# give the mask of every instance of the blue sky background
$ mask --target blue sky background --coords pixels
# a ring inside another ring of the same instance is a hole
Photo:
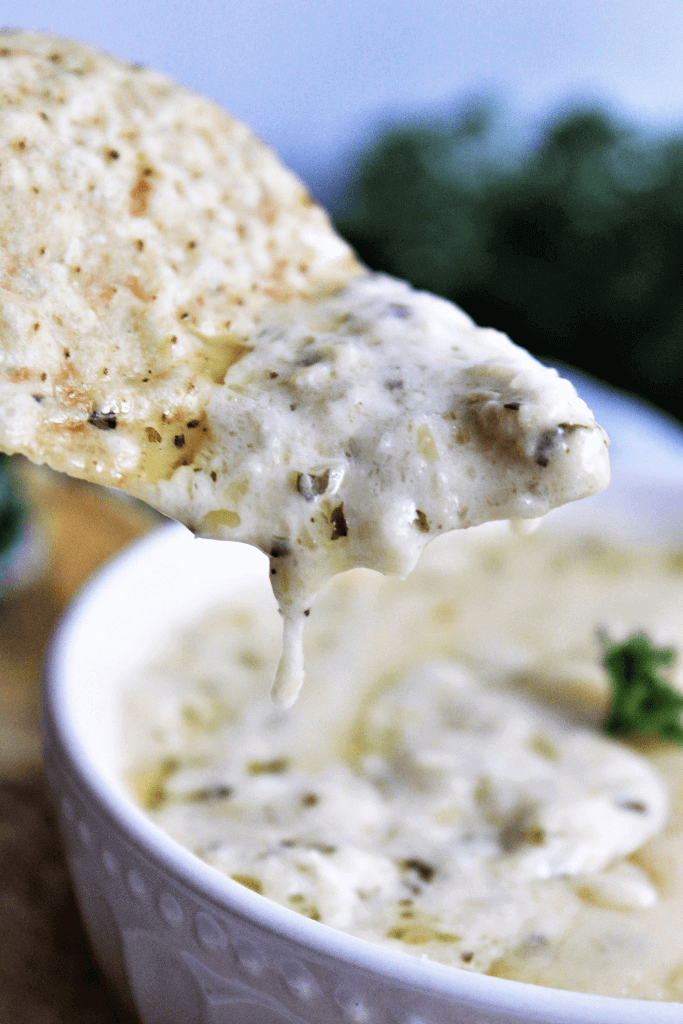
[[[511,129],[522,137],[540,117],[578,97],[596,97],[632,117],[662,128],[683,125],[683,4],[672,0],[376,0],[234,0],[89,0],[0,0],[0,23],[72,35],[125,57],[153,65],[188,85],[219,100],[268,139],[323,200],[332,198],[332,184],[349,154],[382,125],[405,114],[444,109],[483,92],[499,99],[509,108]]]

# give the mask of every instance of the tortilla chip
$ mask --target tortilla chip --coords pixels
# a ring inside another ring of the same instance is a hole
[[[334,232],[327,217],[271,150],[243,124],[212,103],[149,69],[119,61],[82,44],[37,33],[7,31],[0,33],[0,138],[2,146],[0,173],[0,447],[79,477],[128,489],[135,481],[167,478],[207,440],[203,413],[209,392],[249,349],[264,308],[313,299],[337,290],[363,270],[348,247]],[[202,424],[179,450],[176,439],[197,418]]]

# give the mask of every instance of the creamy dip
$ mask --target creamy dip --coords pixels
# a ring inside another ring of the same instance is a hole
[[[197,452],[191,466],[177,468],[172,478],[139,488],[137,492],[201,536],[244,541],[256,545],[270,557],[271,581],[284,622],[283,649],[273,688],[273,698],[284,708],[294,703],[303,679],[302,636],[305,618],[320,587],[334,574],[359,565],[405,577],[414,567],[427,542],[445,532],[497,519],[538,517],[560,504],[602,490],[609,478],[607,437],[572,386],[497,331],[482,329],[453,304],[383,275],[366,273],[333,296],[280,308],[264,317],[253,350],[230,368],[221,387],[215,389],[205,411],[212,438]]]
[[[629,745],[608,740],[598,731],[609,701],[598,631],[617,640],[645,628],[658,645],[683,646],[683,553],[661,548],[635,549],[588,535],[564,537],[550,529],[521,537],[496,524],[435,541],[406,583],[358,569],[329,583],[310,612],[305,642],[309,682],[299,702],[286,713],[272,707],[263,690],[279,654],[278,618],[259,592],[231,602],[194,626],[129,686],[126,712],[129,782],[154,821],[180,842],[238,882],[302,914],[375,942],[466,969],[575,990],[648,999],[683,999],[683,941],[678,940],[683,904],[683,825],[681,819],[683,751],[654,742]],[[680,667],[673,665],[673,683],[681,686]]]

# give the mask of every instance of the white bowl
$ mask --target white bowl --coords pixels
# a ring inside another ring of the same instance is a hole
[[[147,661],[185,621],[226,595],[267,583],[266,557],[242,545],[193,539],[183,528],[170,526],[158,530],[117,558],[84,589],[57,630],[46,659],[43,715],[47,772],[58,805],[68,857],[83,916],[101,967],[125,1001],[135,1006],[144,1024],[188,1024],[223,1021],[230,1024],[528,1024],[656,1024],[683,1020],[681,1004],[647,1002],[578,994],[488,977],[421,960],[355,938],[301,916],[246,889],[198,859],[158,829],[130,799],[121,782],[121,683]],[[610,489],[606,494],[552,514],[557,525],[594,520],[613,532],[683,541],[683,489],[634,486]]]

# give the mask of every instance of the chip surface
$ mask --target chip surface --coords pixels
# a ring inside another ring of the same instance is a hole
[[[308,300],[339,288],[362,269],[295,177],[247,127],[212,103],[150,70],[118,61],[79,43],[40,34],[9,31],[0,34],[0,138],[3,150],[0,171],[0,332],[2,339],[0,446],[79,477],[129,488],[134,481],[166,478],[198,448],[202,432],[187,435],[184,451],[174,441],[188,422],[202,415],[208,392],[247,349],[263,309],[298,297]]]
[[[500,518],[531,518],[603,488],[610,477],[606,436],[571,386],[496,331],[480,329],[454,305],[364,268],[295,178],[250,130],[213,104],[149,70],[125,64],[77,43],[38,34],[6,32],[0,37],[0,139],[3,145],[0,186],[0,447],[88,480],[124,488],[204,536],[254,543],[270,556],[273,586],[285,621],[285,644],[274,692],[282,704],[292,703],[303,676],[301,641],[304,617],[316,592],[332,574],[359,564],[405,576],[429,539],[449,530]]]

